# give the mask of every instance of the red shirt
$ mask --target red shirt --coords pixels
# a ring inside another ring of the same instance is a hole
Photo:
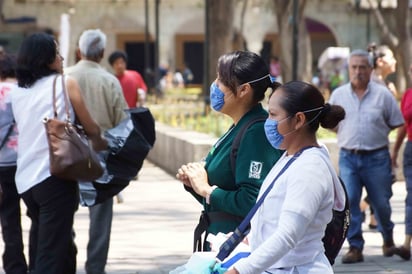
[[[136,103],[138,102],[138,95],[137,91],[139,88],[145,90],[143,91],[147,92],[147,87],[142,77],[138,72],[131,70],[125,70],[124,74],[120,76],[116,76],[120,82],[123,92],[126,101],[130,109],[131,108],[136,107]]]
[[[412,88],[406,90],[403,96],[401,103],[401,109],[405,122],[407,132],[408,140],[412,142]]]

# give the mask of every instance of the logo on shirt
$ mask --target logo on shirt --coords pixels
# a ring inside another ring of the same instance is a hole
[[[263,164],[262,162],[252,161],[251,161],[249,169],[249,178],[258,179],[262,178],[261,177],[261,175]]]

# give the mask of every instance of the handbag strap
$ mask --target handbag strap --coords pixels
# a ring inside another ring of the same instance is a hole
[[[62,82],[62,86],[64,98],[65,105],[66,121],[68,122],[70,121],[70,117],[69,106],[68,97],[66,91],[65,83],[64,79],[64,75],[61,75]],[[53,107],[54,119],[57,119],[58,114],[57,116],[56,96],[56,81],[59,76],[59,75],[60,74],[56,75],[53,81]]]
[[[250,222],[252,218],[262,204],[264,200],[269,193],[273,187],[276,181],[286,170],[302,153],[305,150],[313,147],[314,146],[309,146],[303,148],[294,155],[285,165],[280,171],[265,191],[246,216],[230,237],[224,242],[220,248],[219,252],[216,257],[222,262],[234,249],[243,239],[250,231]]]

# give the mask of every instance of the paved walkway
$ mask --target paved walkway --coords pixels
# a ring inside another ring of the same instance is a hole
[[[125,203],[114,203],[114,214],[111,244],[108,262],[106,269],[107,274],[161,274],[168,273],[177,266],[185,263],[191,254],[193,229],[196,224],[201,208],[193,198],[184,191],[180,183],[171,176],[149,162],[145,162],[138,181],[133,181],[123,194]],[[366,244],[364,252],[365,262],[352,265],[342,265],[339,257],[334,268],[336,273],[344,274],[363,273],[382,273],[401,274],[412,273],[412,261],[404,261],[397,257],[387,258],[383,257],[381,249],[382,242],[380,234],[374,231],[370,231],[365,224],[365,234]],[[88,214],[87,208],[80,208],[77,213],[75,221],[76,241],[78,248],[78,274],[84,274],[85,249],[87,244]],[[403,214],[405,191],[403,182],[399,182],[393,185],[394,195],[392,199],[393,211],[393,220],[396,224],[394,239],[399,245],[403,240]],[[28,236],[29,220],[24,216],[23,221],[25,240]],[[347,251],[346,242],[341,254]],[[0,250],[4,247],[0,240]]]

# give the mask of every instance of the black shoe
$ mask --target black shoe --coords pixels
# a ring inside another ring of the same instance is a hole
[[[378,226],[373,224],[369,224],[368,227],[369,225],[369,229],[373,229],[373,230],[377,229]]]
[[[361,250],[355,247],[350,247],[348,252],[342,257],[342,263],[345,264],[356,263],[365,261],[364,260],[363,255]]]
[[[395,253],[396,255],[396,248],[394,244],[393,240],[389,241],[386,241],[382,247],[383,252],[383,256],[388,257],[392,257]]]
[[[395,251],[394,251],[396,255],[400,256],[402,259],[406,260],[410,260],[411,256],[411,252],[410,249],[405,248],[404,246],[402,246],[395,248]]]

